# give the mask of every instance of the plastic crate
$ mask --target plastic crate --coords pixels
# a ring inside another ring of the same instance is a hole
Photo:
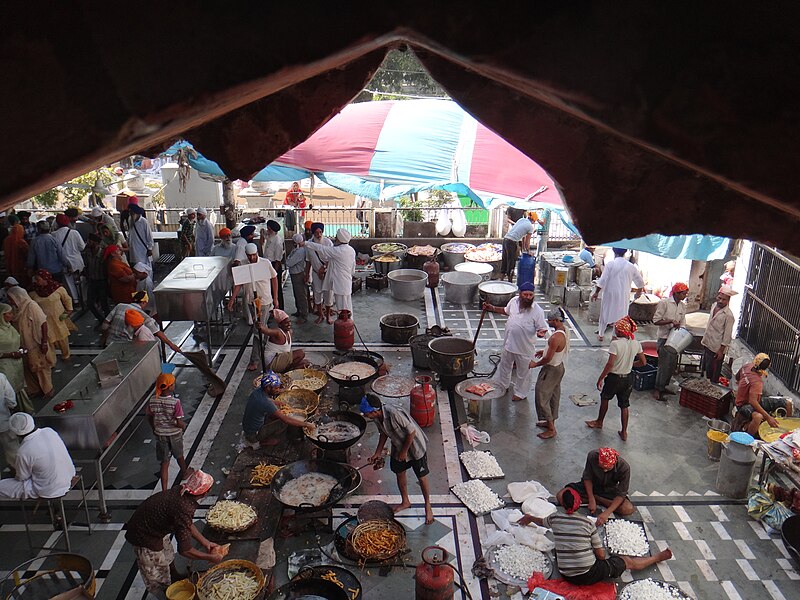
[[[679,400],[679,404],[703,415],[709,418],[720,419],[724,417],[728,414],[732,395],[730,391],[719,399],[708,396],[682,387]]]
[[[633,388],[638,391],[651,390],[655,388],[656,379],[658,368],[652,365],[648,364],[646,365],[633,367]]]

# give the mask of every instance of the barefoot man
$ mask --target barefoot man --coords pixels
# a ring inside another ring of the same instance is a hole
[[[542,439],[548,439],[556,437],[555,421],[558,417],[558,412],[560,403],[561,383],[565,370],[565,363],[569,349],[569,336],[564,325],[564,311],[558,307],[552,307],[547,316],[547,323],[556,330],[548,340],[546,351],[537,351],[535,355],[536,360],[530,362],[530,368],[542,367],[535,386],[535,401],[538,419],[537,426],[546,429],[537,436]]]
[[[428,478],[429,471],[426,452],[427,438],[419,426],[402,407],[382,405],[377,396],[369,395],[362,399],[360,408],[365,418],[375,421],[380,433],[378,445],[374,454],[367,461],[373,465],[382,459],[384,447],[387,440],[391,440],[391,449],[390,468],[396,475],[402,503],[392,508],[396,513],[411,507],[408,491],[406,471],[411,467],[419,480],[425,505],[426,524],[431,524],[434,519],[430,502]]]
[[[616,396],[621,413],[621,429],[618,433],[623,441],[627,440],[627,429],[630,403],[629,399],[632,389],[630,374],[635,361],[636,366],[643,366],[647,363],[641,344],[633,338],[637,327],[633,320],[626,316],[614,324],[615,334],[608,349],[609,358],[597,381],[597,389],[601,391],[599,415],[596,420],[586,421],[587,426],[594,429],[602,429],[610,399]]]
[[[668,548],[653,556],[635,557],[611,555],[607,559],[604,547],[596,526],[588,517],[578,514],[573,514],[580,506],[580,496],[570,488],[559,500],[565,512],[560,511],[542,519],[527,514],[517,522],[523,526],[532,523],[552,529],[559,572],[565,580],[574,585],[587,586],[603,581],[620,577],[627,570],[635,571],[644,569],[655,564],[672,558],[672,551]]]

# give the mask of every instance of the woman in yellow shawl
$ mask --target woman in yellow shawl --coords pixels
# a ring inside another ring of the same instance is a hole
[[[41,269],[35,273],[33,280],[34,290],[29,296],[41,307],[47,318],[48,334],[49,342],[61,351],[63,361],[69,360],[71,354],[69,344],[70,327],[75,328],[69,318],[73,311],[72,299],[66,288],[57,282],[48,271]]]
[[[21,347],[27,351],[23,359],[27,387],[33,396],[42,393],[47,400],[53,395],[52,370],[56,363],[56,355],[48,340],[47,317],[39,306],[34,302],[23,288],[16,286],[8,290],[9,303],[15,308],[14,323],[21,336]]]
[[[30,414],[34,414],[34,408],[25,390],[25,380],[23,362],[23,355],[20,351],[21,345],[20,334],[11,324],[13,318],[12,307],[7,304],[0,303],[0,373],[5,375],[16,394],[19,410]]]

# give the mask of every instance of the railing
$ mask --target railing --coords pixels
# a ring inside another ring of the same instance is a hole
[[[580,237],[571,231],[556,214],[552,214],[550,219],[548,241],[579,241]]]
[[[748,274],[738,336],[755,352],[766,352],[771,358],[770,371],[796,392],[800,391],[800,266],[773,250],[760,244],[754,244]]]

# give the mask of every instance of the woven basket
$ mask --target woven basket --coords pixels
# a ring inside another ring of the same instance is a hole
[[[213,584],[220,582],[226,574],[239,572],[243,572],[254,578],[258,584],[258,588],[252,596],[239,598],[236,600],[253,600],[261,591],[265,585],[265,578],[260,568],[255,564],[249,561],[243,560],[229,560],[220,563],[207,571],[199,580],[197,584],[197,595],[200,600],[214,600],[212,593],[212,588]]]
[[[207,524],[214,529],[220,531],[228,533],[238,533],[246,530],[252,526],[257,521],[258,517],[257,513],[253,507],[248,504],[243,502],[239,502],[239,504],[243,504],[251,507],[254,511],[254,515],[252,519],[247,523],[241,526],[237,527],[224,527],[207,521]]]
[[[290,389],[308,389],[306,388],[301,388],[293,387],[296,381],[311,378],[318,378],[323,382],[322,385],[310,391],[318,392],[325,387],[328,381],[328,377],[326,373],[314,369],[306,368],[304,369],[296,369],[288,372],[284,375],[290,380],[287,386]]]
[[[319,395],[311,390],[297,389],[281,393],[275,400],[275,403],[281,411],[296,413],[302,413],[307,416],[313,414],[316,410],[319,404]]]
[[[387,560],[394,557],[404,548],[406,542],[405,529],[395,520],[390,521],[372,520],[358,525],[350,534],[347,541],[349,547],[355,555],[360,556],[363,560],[378,561]],[[388,548],[367,554],[359,549],[368,537],[378,534],[382,532],[393,532],[397,534],[397,541]]]

